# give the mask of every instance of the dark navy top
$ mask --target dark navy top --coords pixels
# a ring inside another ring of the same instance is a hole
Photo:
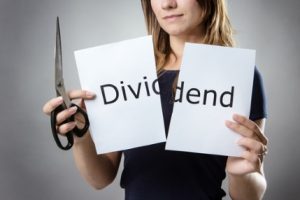
[[[124,168],[121,179],[121,187],[125,189],[125,200],[202,200],[220,199],[227,194],[221,188],[222,182],[225,177],[225,169],[227,156],[223,156],[165,150],[165,143],[159,143],[154,145],[144,146],[123,151],[124,155]],[[180,71],[166,70],[158,79],[166,133],[168,133],[171,115],[173,110],[172,95],[172,90],[173,82]],[[254,120],[266,117],[266,103],[263,86],[262,79],[257,69],[255,68],[251,106],[251,110],[250,119]]]

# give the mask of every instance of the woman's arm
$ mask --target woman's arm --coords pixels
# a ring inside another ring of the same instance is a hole
[[[115,178],[119,167],[121,156],[121,152],[116,152],[98,155],[97,155],[94,144],[92,140],[89,132],[82,138],[76,138],[73,148],[73,152],[74,160],[78,169],[80,173],[85,179],[88,183],[96,189],[101,189],[105,187],[111,183]]]
[[[81,174],[87,181],[91,185],[95,188],[99,189],[103,188],[111,183],[114,179],[117,173],[121,157],[121,153],[117,152],[99,155],[97,155],[94,144],[88,131],[82,138],[77,138],[74,134],[74,144],[72,148],[75,162],[77,167]],[[72,107],[58,113],[57,118],[57,128],[59,133],[63,135],[72,130],[76,125],[80,125],[84,120],[81,115],[75,115],[75,122],[71,122],[63,123],[68,119],[76,112],[76,107]],[[80,99],[78,106],[85,110],[83,99],[87,100],[91,100],[95,98],[95,94],[87,91],[79,90],[74,90],[69,92],[69,97],[72,99]],[[45,104],[43,108],[43,112],[48,115],[57,107],[63,103],[62,97],[57,97],[50,100]]]
[[[242,176],[232,175],[228,175],[229,181],[229,191],[230,197],[234,200],[243,200],[241,199],[250,200],[258,200],[263,199],[263,196],[265,192],[267,185],[265,177],[261,174],[256,172],[253,172]]]
[[[227,161],[226,171],[227,171],[229,183],[229,194],[233,200],[258,200],[262,199],[266,189],[267,183],[264,175],[263,164],[263,155],[265,154],[267,142],[267,138],[263,135],[265,124],[265,119],[255,120],[257,121],[252,121],[243,116],[238,115],[234,115],[233,120],[234,118],[235,122],[226,122],[226,124],[229,128],[243,136],[239,141],[238,144],[242,146],[246,149],[240,158],[236,157],[229,157]]]

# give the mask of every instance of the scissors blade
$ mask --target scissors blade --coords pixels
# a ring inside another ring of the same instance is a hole
[[[60,32],[59,17],[57,17],[56,24],[56,37],[55,56],[55,85],[57,96],[62,96],[64,101],[64,107],[67,108],[70,106],[71,102],[65,90],[63,76],[62,60],[62,56],[61,37]]]
[[[60,32],[59,19],[57,16],[56,25],[56,38],[55,55],[55,81],[56,87],[63,83],[63,79],[62,62],[62,54],[61,39]]]

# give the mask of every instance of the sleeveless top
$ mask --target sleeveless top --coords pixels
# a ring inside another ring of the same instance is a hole
[[[121,178],[121,187],[125,189],[125,200],[202,200],[221,199],[227,194],[221,189],[222,182],[226,175],[225,170],[227,156],[212,155],[195,153],[165,150],[165,142],[136,148],[123,151],[124,155],[124,169]],[[173,108],[172,97],[172,90],[173,82],[180,70],[165,70],[162,75],[158,78],[166,134],[168,131]],[[266,117],[266,103],[262,79],[256,67],[255,69],[252,95],[250,120],[254,120]]]

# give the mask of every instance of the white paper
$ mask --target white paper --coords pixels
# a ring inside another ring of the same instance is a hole
[[[95,100],[89,101],[85,101],[90,122],[90,131],[98,154],[123,150],[136,147],[148,145],[165,141],[165,133],[160,98],[152,89],[152,82],[157,79],[153,47],[151,36],[139,38],[120,42],[91,48],[75,51],[75,57],[82,89],[95,92],[97,96]],[[103,86],[107,84],[110,84],[116,87],[119,94],[118,100],[113,102],[117,95],[116,90],[111,86]],[[141,87],[138,99],[134,95],[138,96],[138,87]],[[122,87],[126,94],[126,102],[123,93]],[[156,91],[159,90],[158,84],[156,84]],[[146,84],[148,84],[149,93],[148,94]],[[134,93],[130,91],[129,84]],[[106,99],[106,105],[105,103],[103,95]]]
[[[225,47],[187,43],[185,46],[182,64],[178,82],[179,87],[182,80],[184,83],[184,90],[182,102],[175,102],[167,140],[166,149],[171,150],[233,156],[240,156],[243,149],[235,143],[240,136],[225,126],[225,120],[232,120],[232,115],[236,113],[247,116],[249,116],[250,110],[255,61],[255,51],[251,50]],[[213,105],[214,93],[207,93],[206,105],[203,105],[204,99],[204,90],[211,90],[215,90],[217,95],[216,104]],[[193,96],[189,96],[189,100],[195,104],[188,102],[186,98],[187,91],[192,88],[197,88],[201,93],[199,98],[197,91],[190,92]],[[221,94],[226,91],[229,91],[223,95],[223,107],[220,101]],[[177,89],[176,96],[176,100],[180,97]]]

